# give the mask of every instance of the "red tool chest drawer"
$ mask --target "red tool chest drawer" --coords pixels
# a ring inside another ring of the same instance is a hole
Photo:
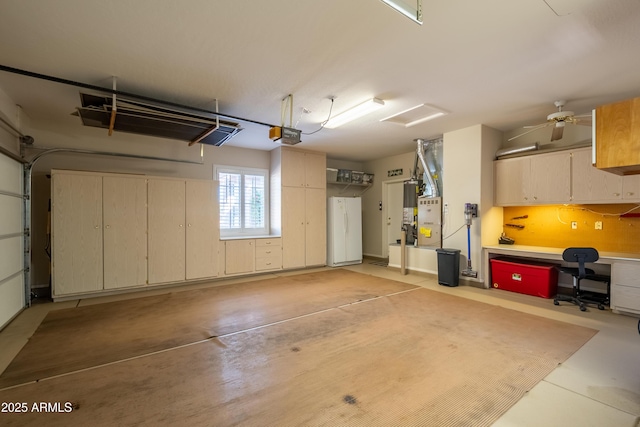
[[[491,266],[492,286],[495,288],[546,298],[551,298],[555,296],[557,292],[558,272],[555,265],[545,263],[526,260],[516,260],[508,258],[494,258],[490,260]]]

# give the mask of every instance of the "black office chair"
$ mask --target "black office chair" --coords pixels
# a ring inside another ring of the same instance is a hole
[[[560,272],[571,274],[573,278],[573,295],[555,295],[554,304],[558,306],[560,301],[564,301],[571,302],[579,306],[581,311],[586,311],[586,304],[596,304],[598,309],[604,310],[604,305],[609,305],[610,291],[610,285],[611,277],[607,275],[595,274],[594,270],[585,267],[585,263],[589,263],[597,261],[599,257],[598,251],[594,248],[584,248],[574,247],[565,249],[562,256],[564,261],[573,263],[577,262],[579,267],[559,267]],[[582,292],[580,288],[580,282],[584,279],[607,283],[606,284],[607,289],[606,294]]]

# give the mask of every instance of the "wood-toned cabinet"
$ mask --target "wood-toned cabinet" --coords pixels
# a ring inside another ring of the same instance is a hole
[[[52,216],[52,281],[53,297],[84,292],[98,291],[103,289],[102,177],[74,173],[58,174],[52,172],[51,212]]]
[[[640,174],[640,97],[599,107],[593,111],[594,133],[595,137],[593,141],[595,148],[595,164],[597,168],[621,175]]]
[[[495,204],[499,206],[547,204],[569,203],[571,194],[571,159],[568,152],[554,152],[543,154],[500,160],[494,163]]]
[[[103,176],[102,183],[104,223],[103,230],[104,252],[104,289],[113,289],[145,285],[147,281],[147,184],[145,178],[129,177]]]

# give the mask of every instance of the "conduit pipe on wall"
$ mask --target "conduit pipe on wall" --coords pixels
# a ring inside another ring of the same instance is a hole
[[[505,148],[501,149],[496,152],[496,158],[498,158],[509,155],[516,154],[524,153],[525,152],[538,150],[539,146],[537,142],[532,144],[525,146]]]

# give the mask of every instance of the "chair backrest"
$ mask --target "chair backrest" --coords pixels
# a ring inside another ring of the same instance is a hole
[[[598,261],[599,255],[598,251],[594,248],[575,247],[571,247],[564,250],[562,257],[564,261],[571,262],[577,262],[579,270],[579,277],[584,278],[586,274],[585,269],[585,263]]]

